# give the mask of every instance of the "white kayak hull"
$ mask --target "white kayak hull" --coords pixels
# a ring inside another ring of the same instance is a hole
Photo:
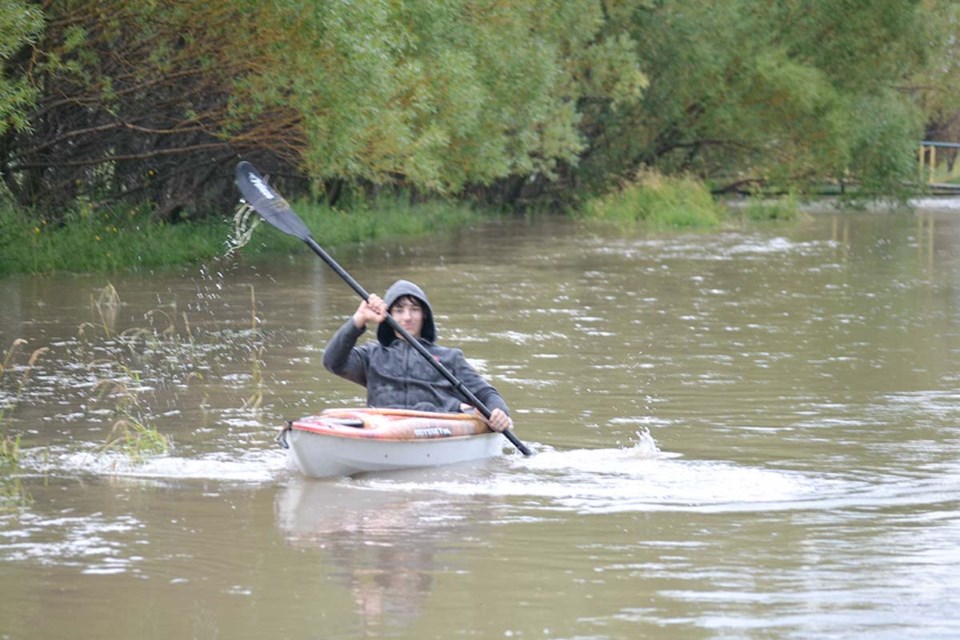
[[[452,414],[430,414],[419,412],[381,411],[371,417],[372,410],[338,410],[293,422],[283,435],[291,462],[303,475],[316,478],[351,476],[357,474],[456,464],[493,457],[503,454],[504,435],[489,431],[478,419]]]

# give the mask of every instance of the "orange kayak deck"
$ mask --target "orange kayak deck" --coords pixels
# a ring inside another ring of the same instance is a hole
[[[344,438],[400,441],[441,439],[492,433],[485,422],[477,414],[455,413],[440,413],[395,409],[358,408],[354,409],[326,409],[318,415],[301,418],[291,422],[289,428],[293,430]]]

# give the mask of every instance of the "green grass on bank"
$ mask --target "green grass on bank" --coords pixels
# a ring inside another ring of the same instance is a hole
[[[656,230],[679,229],[713,229],[733,220],[757,223],[776,221],[784,222],[797,219],[800,210],[798,199],[792,194],[768,198],[759,193],[742,201],[728,202],[714,198],[707,185],[696,178],[687,176],[666,176],[653,172],[642,172],[633,180],[623,185],[620,189],[588,201],[578,215],[586,219],[605,221],[633,226],[640,225]]]
[[[40,217],[0,204],[0,277],[16,273],[99,272],[161,269],[213,260],[227,254],[238,233],[234,210],[203,221],[186,221],[175,224],[156,223],[146,209],[99,211],[80,206],[57,225]],[[421,235],[462,226],[497,214],[491,210],[483,213],[462,202],[436,200],[413,204],[407,198],[387,197],[342,210],[302,201],[294,207],[322,246],[331,248],[391,238]],[[618,190],[588,201],[574,216],[629,225],[647,225],[655,229],[710,229],[722,225],[727,207],[713,198],[705,185],[693,177],[667,177],[647,171]],[[240,252],[249,255],[305,250],[301,242],[262,222]],[[766,200],[758,197],[737,208],[739,218],[751,221],[788,220],[796,216],[797,204],[793,198]],[[257,217],[251,214],[248,223]]]
[[[148,212],[137,209],[122,211],[97,211],[83,207],[69,214],[63,223],[57,224],[0,205],[0,276],[18,273],[85,272],[109,272],[162,268],[206,261],[225,255],[236,232],[234,210],[206,221],[163,224],[152,221]],[[403,199],[382,199],[347,212],[302,202],[296,205],[297,212],[323,246],[333,247],[390,237],[419,235],[466,224],[481,217],[466,204],[436,201],[413,205]],[[251,242],[240,250],[247,255],[299,249],[303,244],[264,223],[254,231]]]
[[[582,213],[588,218],[623,223],[643,223],[657,229],[676,228],[709,228],[719,226],[724,210],[714,199],[705,185],[693,177],[666,177],[653,172],[643,172],[620,189],[587,202]]]
[[[760,196],[753,197],[740,205],[736,209],[742,217],[751,222],[782,221],[790,221],[797,220],[800,215],[800,204],[796,196],[790,194],[776,198],[764,198]]]

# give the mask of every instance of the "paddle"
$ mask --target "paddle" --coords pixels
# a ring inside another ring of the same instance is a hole
[[[274,190],[249,162],[241,161],[236,168],[236,183],[245,200],[267,222],[287,234],[302,240],[334,270],[363,300],[369,300],[370,294],[325,251],[314,239],[310,231],[285,200]],[[475,407],[485,417],[489,419],[492,413],[460,380],[430,354],[424,346],[397,323],[392,316],[386,315],[386,323],[433,366],[443,377],[447,379],[469,404]],[[523,444],[510,430],[501,432],[524,456],[532,456],[532,451]]]

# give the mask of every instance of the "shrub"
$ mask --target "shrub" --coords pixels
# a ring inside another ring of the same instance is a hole
[[[652,171],[643,171],[633,180],[617,191],[589,201],[583,210],[587,217],[622,222],[644,222],[656,228],[690,228],[713,227],[719,225],[722,211],[702,181],[690,176],[668,177]]]

